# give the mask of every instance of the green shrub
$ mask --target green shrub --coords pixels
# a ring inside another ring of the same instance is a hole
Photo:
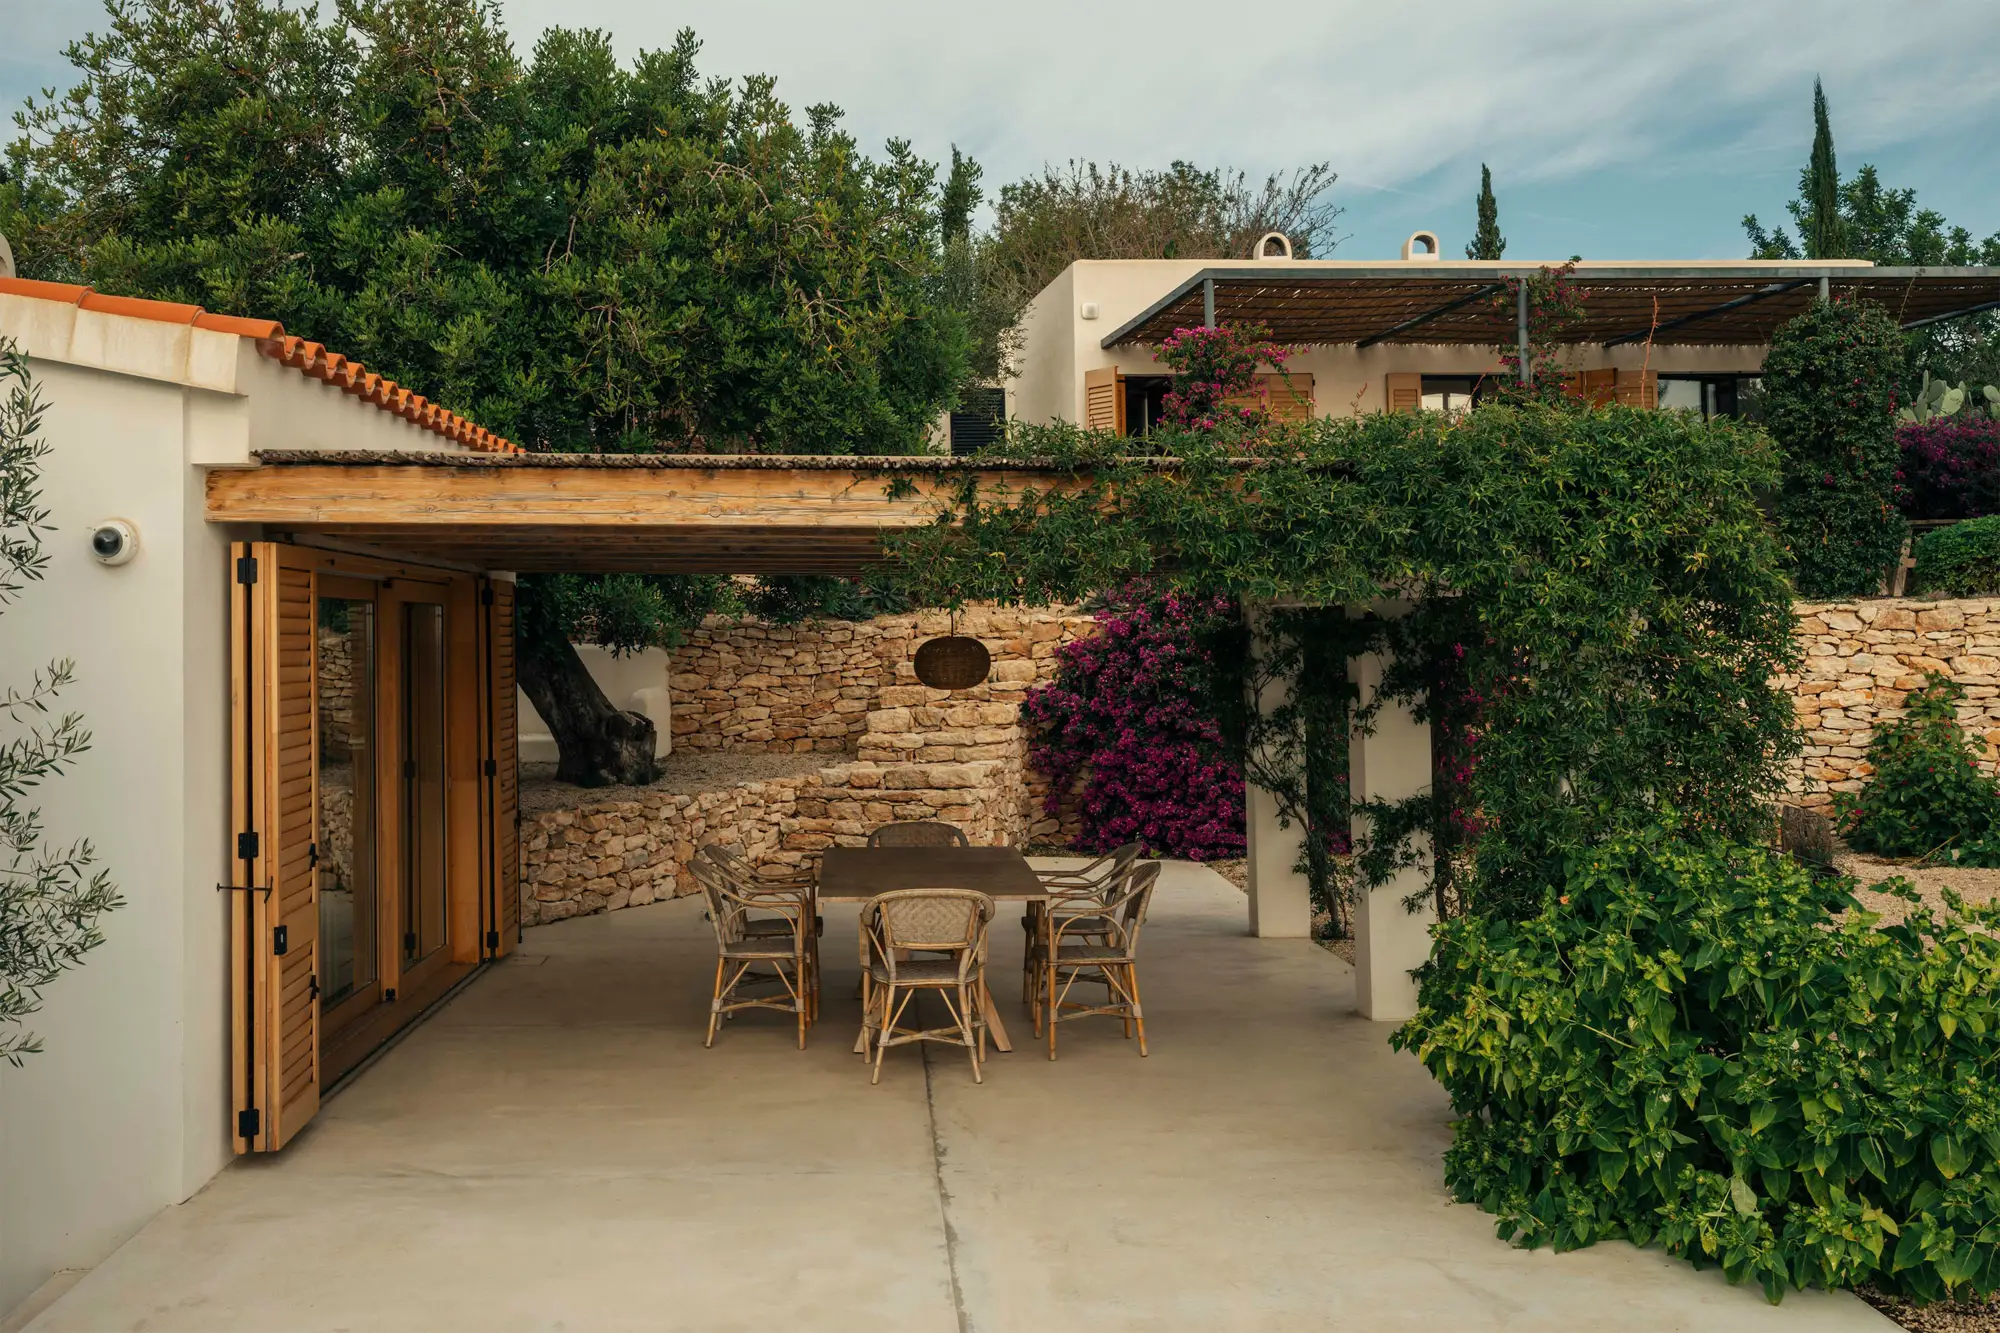
[[[1923,591],[1944,593],[1956,596],[1981,596],[2000,592],[2000,514],[1957,523],[1924,536],[1915,544],[1914,586]]]
[[[1689,836],[1665,826],[1573,854],[1562,892],[1524,922],[1469,915],[1440,925],[1417,1016],[1394,1035],[1444,1084],[1459,1115],[1445,1173],[1456,1195],[1497,1215],[1502,1238],[1565,1250],[1620,1237],[1723,1269],[1731,1281],[1757,1282],[1774,1302],[1789,1288],[1873,1283],[1923,1301],[2000,1287],[2000,944],[2000,909],[1979,907],[1938,917],[1914,905],[1907,923],[1879,930],[1866,912],[1834,924],[1829,909],[1853,900],[1775,850]]]
[[[1995,837],[1996,819],[2000,819],[2000,787],[1976,767],[1973,747],[1958,723],[1956,705],[1965,695],[1964,687],[1938,673],[1928,673],[1923,686],[1907,695],[1905,716],[1877,727],[1867,755],[1873,771],[1860,794],[1836,793],[1836,815],[1843,836],[1854,849],[1889,856],[1944,856],[1961,864],[2000,865],[2000,840]]]
[[[1796,562],[1795,579],[1800,592],[1811,599],[1873,594],[1901,552],[1908,527],[1896,505],[1899,452],[1894,433],[1897,382],[1904,367],[1904,339],[1894,318],[1881,306],[1867,300],[1819,301],[1777,330],[1763,367],[1764,422],[1782,453],[1784,477],[1773,508],[1777,525]]]

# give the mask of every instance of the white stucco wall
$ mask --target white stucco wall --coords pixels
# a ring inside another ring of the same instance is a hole
[[[102,922],[107,942],[47,990],[44,1009],[28,1023],[47,1047],[18,1070],[0,1066],[0,1312],[22,1300],[56,1270],[95,1264],[163,1207],[187,1197],[228,1160],[226,903],[214,886],[227,877],[227,534],[201,521],[201,472],[189,465],[187,423],[218,407],[202,389],[38,360],[32,366],[48,399],[43,495],[52,516],[47,574],[0,616],[0,682],[19,686],[52,657],[74,658],[77,674],[58,707],[81,712],[94,741],[71,772],[32,793],[54,842],[89,837],[127,902]],[[89,526],[108,515],[126,518],[140,530],[140,554],[127,565],[106,569],[88,553]]]

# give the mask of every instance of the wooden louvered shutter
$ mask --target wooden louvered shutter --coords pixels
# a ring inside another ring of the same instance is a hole
[[[1261,406],[1267,409],[1272,420],[1290,422],[1311,420],[1313,416],[1313,375],[1309,372],[1293,372],[1288,374],[1259,374],[1255,376],[1255,387],[1245,393],[1232,396],[1226,401],[1230,406],[1255,408]]]
[[[1122,436],[1126,433],[1126,422],[1123,377],[1114,366],[1085,371],[1085,415],[1084,426],[1088,429],[1109,431]]]
[[[1658,409],[1658,374],[1649,370],[1633,370],[1621,369],[1616,371],[1615,386],[1615,397],[1618,404],[1652,410]]]
[[[493,580],[484,584],[484,652],[487,664],[488,699],[483,762],[487,792],[487,832],[481,843],[487,851],[486,902],[487,957],[498,958],[513,952],[521,927],[517,674],[516,665],[516,586],[509,581]]]
[[[1388,411],[1419,411],[1422,405],[1422,378],[1420,373],[1387,373],[1384,378],[1385,392],[1385,406]]]
[[[1568,393],[1593,407],[1610,406],[1616,399],[1619,372],[1613,368],[1577,371],[1565,377],[1565,387]]]
[[[321,1093],[315,824],[317,812],[315,574],[302,552],[279,542],[233,544],[232,680],[234,849],[237,881],[232,897],[234,1131],[236,1151],[276,1151],[292,1139],[317,1110]]]

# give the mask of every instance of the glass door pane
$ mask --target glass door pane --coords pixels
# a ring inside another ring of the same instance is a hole
[[[322,1010],[330,1010],[362,992],[374,993],[378,979],[378,928],[375,825],[375,608],[373,600],[321,595],[316,606],[316,722],[319,757],[318,822],[314,862],[320,922],[320,995]]]
[[[447,903],[446,856],[445,642],[443,605],[412,601],[403,605],[402,683],[403,691],[403,863],[404,968],[432,955],[446,943]]]

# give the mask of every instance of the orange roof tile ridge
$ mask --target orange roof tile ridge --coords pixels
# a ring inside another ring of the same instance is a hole
[[[525,453],[521,447],[455,413],[446,410],[353,359],[327,350],[323,344],[286,333],[279,321],[213,314],[196,305],[103,294],[83,285],[0,277],[0,293],[73,305],[92,312],[189,325],[209,331],[253,338],[261,353],[311,378],[322,380],[433,433],[484,452]]]

